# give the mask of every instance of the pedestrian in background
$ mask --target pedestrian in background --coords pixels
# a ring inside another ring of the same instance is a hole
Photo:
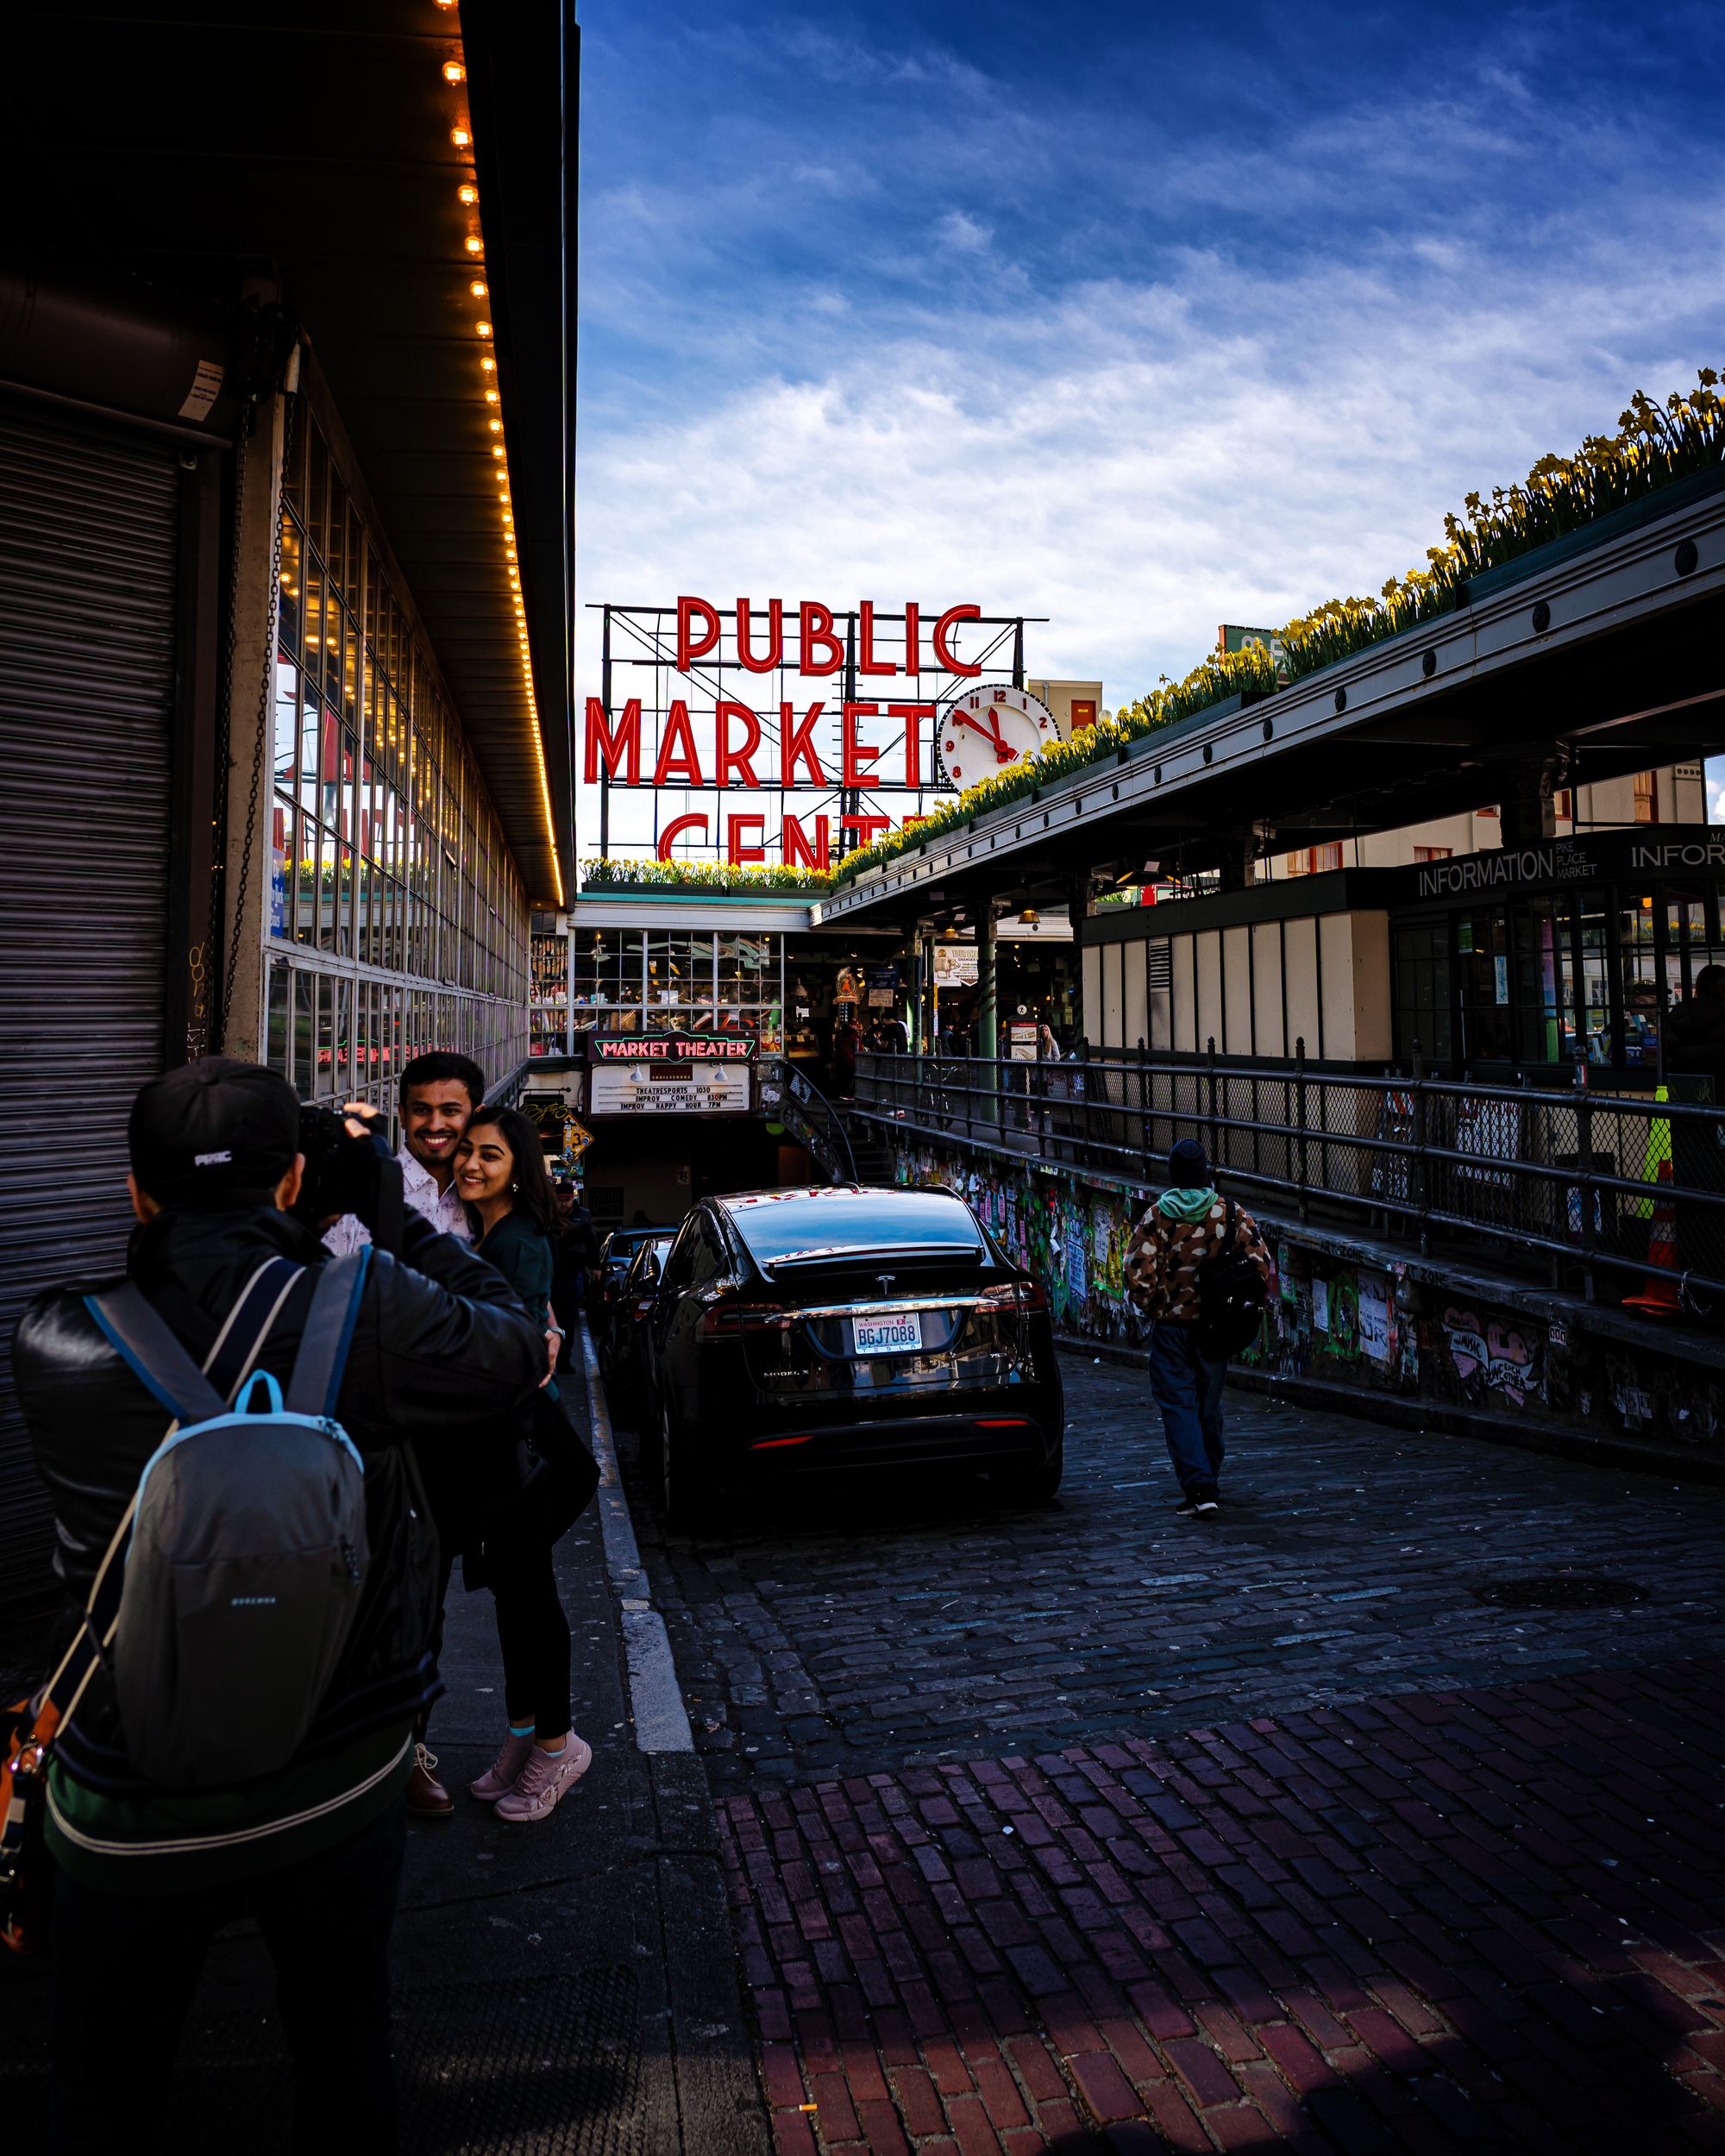
[[[518,1534],[505,1530],[473,1539],[464,1553],[463,1576],[469,1589],[486,1584],[492,1590],[505,1677],[506,1733],[492,1766],[469,1788],[473,1797],[495,1805],[498,1818],[516,1824],[544,1820],[592,1764],[592,1747],[572,1730],[570,1631],[556,1585],[551,1543],[530,1530]],[[549,1324],[557,1210],[543,1150],[533,1125],[517,1110],[485,1107],[471,1119],[456,1156],[455,1182],[478,1232],[474,1251],[512,1286],[530,1319],[543,1334]],[[544,1387],[551,1407],[563,1413],[555,1376]]]
[[[1250,1214],[1220,1196],[1202,1145],[1182,1138],[1167,1158],[1170,1184],[1136,1225],[1125,1270],[1126,1289],[1135,1305],[1155,1320],[1150,1351],[1150,1385],[1163,1417],[1166,1444],[1182,1491],[1180,1516],[1213,1520],[1219,1517],[1219,1479],[1225,1455],[1223,1407],[1228,1349],[1206,1336],[1203,1269],[1235,1258],[1245,1261],[1258,1279],[1260,1303],[1273,1275],[1270,1257]]]

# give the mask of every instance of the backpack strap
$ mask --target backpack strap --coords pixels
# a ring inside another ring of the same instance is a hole
[[[135,1282],[129,1281],[105,1295],[85,1297],[85,1306],[97,1325],[136,1377],[182,1425],[203,1421],[223,1414],[227,1403]]]
[[[366,1247],[329,1262],[317,1269],[317,1283],[286,1393],[288,1412],[322,1418],[333,1416],[366,1283],[371,1248]]]

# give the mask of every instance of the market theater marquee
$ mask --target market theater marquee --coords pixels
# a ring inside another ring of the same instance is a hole
[[[606,858],[644,850],[640,840],[612,844],[612,810],[635,829],[645,820],[630,812],[650,805],[652,850],[662,862],[688,855],[820,869],[895,826],[919,822],[932,803],[1066,734],[1069,727],[1024,688],[1024,617],[986,617],[975,603],[929,610],[913,600],[888,610],[865,600],[844,611],[821,602],[737,599],[730,608],[687,595],[668,607],[602,607],[602,694],[585,699],[582,780],[599,791],[599,853]]]
[[[587,1037],[587,1113],[599,1117],[655,1114],[747,1114],[752,1107],[752,1075],[758,1044],[752,1036],[681,1034],[644,1036],[593,1034]]]

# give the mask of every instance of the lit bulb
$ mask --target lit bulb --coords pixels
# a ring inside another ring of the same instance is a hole
[[[480,364],[483,372],[489,373],[494,372],[496,364],[494,359],[487,356],[482,358]]]
[[[489,321],[482,320],[475,323],[475,334],[482,339],[489,339],[492,334],[492,326]]]
[[[472,295],[476,298],[483,298],[487,296],[488,287],[484,280],[476,279],[472,282],[470,288]]]
[[[458,126],[451,130],[451,141],[458,147],[466,147],[471,145],[472,138],[469,131],[463,127]]]
[[[505,454],[504,447],[500,444],[493,444],[492,452],[494,458],[501,459]]]
[[[492,418],[488,423],[489,429],[493,432],[500,432],[502,429],[502,423],[499,419]]]
[[[458,189],[458,199],[463,205],[471,206],[476,204],[478,197],[478,190],[473,183],[463,183]]]
[[[442,71],[445,80],[451,85],[458,84],[465,79],[466,72],[464,66],[459,62],[452,60],[444,64]]]
[[[477,256],[483,253],[483,241],[478,235],[469,235],[464,243],[466,250],[472,255]]]
[[[494,404],[499,402],[499,393],[493,390],[487,390],[485,393],[486,401],[489,404]]]

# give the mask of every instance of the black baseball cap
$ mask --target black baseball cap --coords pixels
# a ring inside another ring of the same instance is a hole
[[[1186,1138],[1177,1142],[1170,1151],[1168,1161],[1169,1181],[1176,1188],[1204,1188],[1213,1181],[1211,1169],[1203,1146],[1196,1140]]]
[[[299,1101],[292,1086],[280,1075],[260,1065],[220,1056],[205,1057],[168,1072],[142,1087],[135,1099],[128,1127],[131,1168],[141,1188],[160,1205],[222,1207],[267,1203],[299,1151]]]

